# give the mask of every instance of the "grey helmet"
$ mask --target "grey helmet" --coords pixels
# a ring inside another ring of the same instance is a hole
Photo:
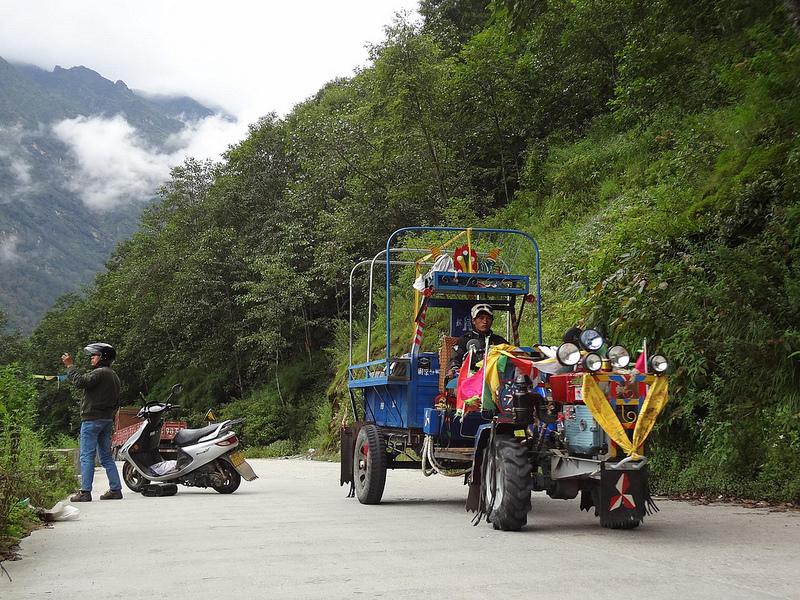
[[[110,344],[104,343],[94,343],[87,345],[84,349],[84,353],[88,356],[97,355],[101,357],[101,362],[110,365],[116,357],[116,351]]]

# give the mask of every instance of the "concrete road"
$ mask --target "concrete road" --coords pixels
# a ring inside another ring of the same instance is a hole
[[[726,505],[698,506],[660,499],[660,511],[633,532],[601,529],[596,518],[579,510],[577,501],[554,500],[534,493],[529,524],[520,532],[496,532],[486,522],[474,527],[463,507],[466,491],[460,479],[426,478],[416,471],[389,471],[383,503],[368,507],[346,497],[347,488],[338,487],[338,464],[294,459],[250,461],[260,479],[243,485],[232,495],[181,487],[175,497],[149,498],[126,491],[122,501],[98,501],[107,486],[103,469],[97,469],[94,502],[79,505],[81,518],[35,532],[21,543],[20,561],[3,563],[13,580],[0,579],[0,598],[73,600],[169,598],[181,599],[388,598],[495,598],[568,599],[800,598],[800,514]]]

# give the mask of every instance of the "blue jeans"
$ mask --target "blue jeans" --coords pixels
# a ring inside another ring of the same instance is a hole
[[[82,422],[80,432],[81,491],[92,491],[95,463],[95,453],[99,456],[100,463],[106,470],[108,478],[110,489],[115,490],[121,490],[121,483],[118,470],[111,454],[112,424],[112,419],[96,419]]]

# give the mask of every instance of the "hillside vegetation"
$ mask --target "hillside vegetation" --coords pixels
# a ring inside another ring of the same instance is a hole
[[[117,346],[125,403],[135,403],[139,391],[158,397],[177,379],[185,383],[187,418],[198,425],[207,407],[248,419],[242,439],[251,446],[334,446],[343,388],[336,374],[347,354],[348,277],[354,261],[374,256],[394,229],[420,225],[507,227],[531,233],[541,247],[546,342],[557,343],[567,325],[598,326],[611,340],[636,348],[645,340],[671,358],[670,402],[651,438],[655,486],[658,492],[700,492],[800,502],[800,141],[800,46],[791,26],[792,3],[764,0],[555,0],[545,3],[493,2],[494,13],[480,1],[422,0],[420,25],[398,18],[386,31],[386,39],[371,49],[372,64],[351,78],[333,81],[282,119],[268,114],[217,164],[189,161],[173,171],[156,204],[146,210],[137,233],[120,246],[86,295],[63,297],[33,333],[23,360],[31,373],[57,373],[61,351],[77,353],[86,341],[104,340]],[[41,384],[37,409],[39,427],[50,436],[74,430],[76,404],[68,388]]]

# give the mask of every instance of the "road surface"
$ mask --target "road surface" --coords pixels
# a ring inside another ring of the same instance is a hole
[[[727,599],[800,598],[800,514],[728,505],[693,506],[688,503],[658,499],[660,511],[631,532],[601,529],[596,518],[579,510],[578,500],[553,500],[540,493],[534,494],[528,525],[520,532],[498,532],[484,522],[475,527],[463,507],[467,491],[460,479],[426,478],[416,471],[390,471],[382,504],[363,506],[338,485],[339,464],[298,459],[250,460],[259,478],[230,495],[180,486],[177,496],[151,499],[124,489],[123,501],[99,501],[99,494],[108,487],[103,469],[96,470],[94,502],[77,505],[81,518],[35,532],[21,543],[21,560],[3,563],[13,581],[0,580],[0,598],[69,600],[169,598],[175,600],[204,598],[265,599],[415,598],[648,599],[722,598]]]

